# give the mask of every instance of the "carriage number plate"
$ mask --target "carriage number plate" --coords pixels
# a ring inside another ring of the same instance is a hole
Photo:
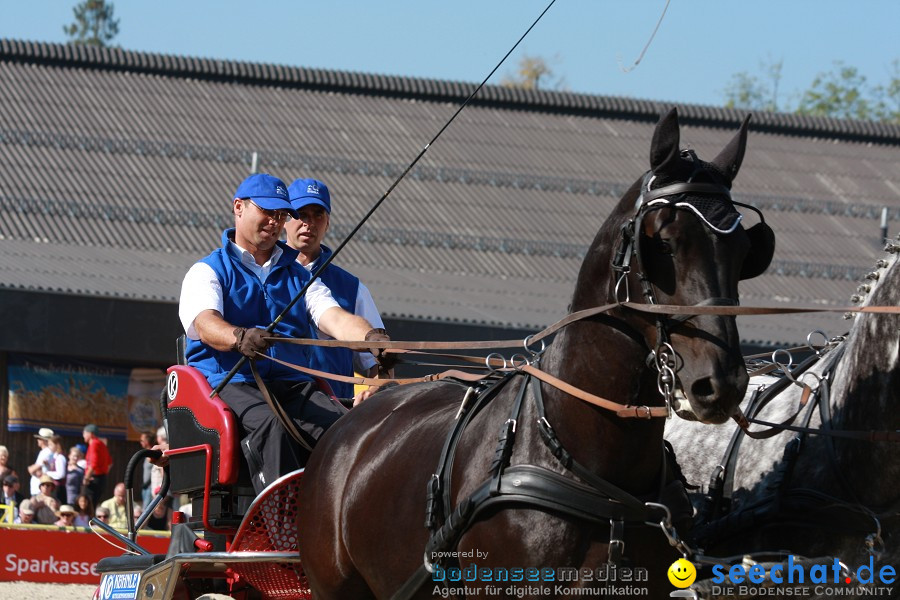
[[[99,591],[99,600],[135,600],[137,597],[140,578],[140,573],[112,573],[108,574],[104,574],[101,580]]]

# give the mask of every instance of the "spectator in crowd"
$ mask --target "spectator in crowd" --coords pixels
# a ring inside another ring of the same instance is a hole
[[[78,494],[74,505],[76,510],[75,521],[76,526],[88,527],[92,515],[95,515],[94,505],[91,497],[87,494]]]
[[[66,502],[70,504],[74,504],[81,493],[86,463],[82,451],[77,445],[70,448],[68,456],[66,480]],[[94,513],[92,511],[88,513],[89,516]]]
[[[111,515],[110,510],[102,506],[98,506],[95,511],[94,515],[97,520],[108,525],[110,524],[110,519]]]
[[[53,435],[48,442],[48,446],[52,453],[45,474],[49,475],[54,481],[56,485],[55,489],[56,497],[62,503],[67,502],[66,490],[67,468],[67,458],[64,449],[62,437],[58,435]]]
[[[148,506],[153,497],[152,474],[154,466],[147,457],[143,462],[142,493],[142,502],[144,506]],[[148,432],[143,432],[140,436],[140,445],[142,449],[151,449],[154,444],[155,434]]]
[[[54,524],[61,527],[74,527],[75,523],[76,511],[74,507],[64,503],[57,512],[58,519]]]
[[[31,501],[25,498],[19,506],[18,511],[18,515],[15,520],[15,524],[34,524],[34,518],[35,512],[31,506]]]
[[[49,468],[50,459],[52,452],[49,447],[49,440],[53,437],[54,433],[52,429],[46,428],[40,428],[39,433],[34,435],[39,448],[39,451],[35,463],[28,467],[28,471],[31,476],[30,485],[30,495],[33,496],[40,494],[40,477],[45,474],[45,469]]]
[[[113,497],[101,502],[100,507],[105,508],[109,511],[110,519],[109,524],[113,527],[120,529],[127,529],[128,521],[126,507],[126,488],[124,482],[120,482],[116,484]]]
[[[85,473],[83,479],[83,485],[87,487],[95,504],[99,502],[103,492],[106,478],[112,463],[111,457],[105,443],[98,437],[99,429],[96,424],[89,424],[84,427],[83,438],[87,445]]]
[[[41,524],[54,524],[57,519],[57,512],[60,505],[55,496],[55,482],[49,475],[45,474],[40,477],[39,486],[39,493],[31,497],[31,507],[35,513],[35,522]]]
[[[9,459],[9,451],[7,447],[3,445],[0,445],[0,482],[6,477],[10,475],[18,477],[17,473],[8,465]]]
[[[19,482],[17,476],[11,474],[5,476],[2,481],[2,497],[0,497],[0,503],[7,505],[18,506],[26,498],[19,490]]]
[[[164,472],[163,465],[159,465],[154,461],[151,473],[151,485],[150,489],[151,493],[150,498],[152,500],[161,488],[162,483],[164,476]],[[165,427],[160,426],[156,432],[156,439],[157,443],[151,448],[159,450],[164,450],[168,449],[168,439]]]
[[[152,530],[165,531],[169,530],[171,514],[170,506],[172,497],[168,496],[156,506],[148,519],[145,527]]]
[[[153,465],[153,470],[150,475],[150,500],[153,500],[162,488],[163,473],[163,469],[168,463],[168,459],[164,456],[155,460],[146,459]],[[164,451],[169,449],[169,438],[165,427],[160,427],[156,432],[156,444],[151,448],[154,450],[162,450]],[[174,503],[173,507],[178,508],[179,503],[177,498],[169,497]],[[144,506],[150,506],[145,501]]]

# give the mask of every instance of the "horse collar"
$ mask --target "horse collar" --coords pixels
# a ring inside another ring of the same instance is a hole
[[[482,391],[476,401],[464,409],[464,415],[447,437],[438,466],[428,486],[426,505],[426,526],[431,532],[425,551],[425,569],[430,571],[433,565],[429,558],[455,545],[468,527],[489,507],[501,505],[524,505],[558,511],[580,519],[610,524],[610,562],[615,563],[622,559],[624,544],[622,537],[625,523],[658,523],[660,511],[665,514],[662,522],[669,522],[671,514],[669,509],[657,502],[645,502],[595,474],[578,462],[563,446],[546,417],[540,381],[525,373],[507,419],[502,426],[487,479],[451,510],[450,484],[453,456],[462,431],[482,406],[517,375],[513,374]],[[564,468],[576,476],[578,480],[557,473],[545,467],[526,464],[509,465],[515,440],[518,421],[532,381],[532,395],[537,411],[537,426],[542,440],[551,453]],[[660,499],[666,486],[666,458],[664,454],[660,483],[653,499]],[[412,578],[403,587],[406,593],[416,589]]]

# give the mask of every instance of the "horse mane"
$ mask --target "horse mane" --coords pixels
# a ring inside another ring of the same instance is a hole
[[[885,247],[885,255],[877,260],[873,271],[869,272],[857,288],[855,293],[850,297],[850,301],[861,306],[872,305],[876,302],[881,302],[880,298],[886,288],[885,281],[892,281],[893,276],[891,270],[898,261],[900,254],[900,234],[893,240],[888,240]],[[862,313],[846,313],[845,318],[858,320]]]
[[[621,232],[621,227],[634,213],[636,201],[638,197],[642,178],[635,181],[623,195],[599,229],[588,249],[578,274],[572,300],[569,306],[570,311],[580,310],[592,306],[593,299],[579,297],[579,292],[584,292],[592,289],[592,285],[599,281],[605,281],[609,282],[605,301],[612,301],[614,297],[615,278],[610,275],[611,263]],[[600,258],[605,260],[596,260]]]

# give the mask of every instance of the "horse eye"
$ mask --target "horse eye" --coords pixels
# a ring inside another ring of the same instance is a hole
[[[660,251],[664,254],[672,254],[672,248],[670,242],[665,240],[659,240],[659,247]]]

